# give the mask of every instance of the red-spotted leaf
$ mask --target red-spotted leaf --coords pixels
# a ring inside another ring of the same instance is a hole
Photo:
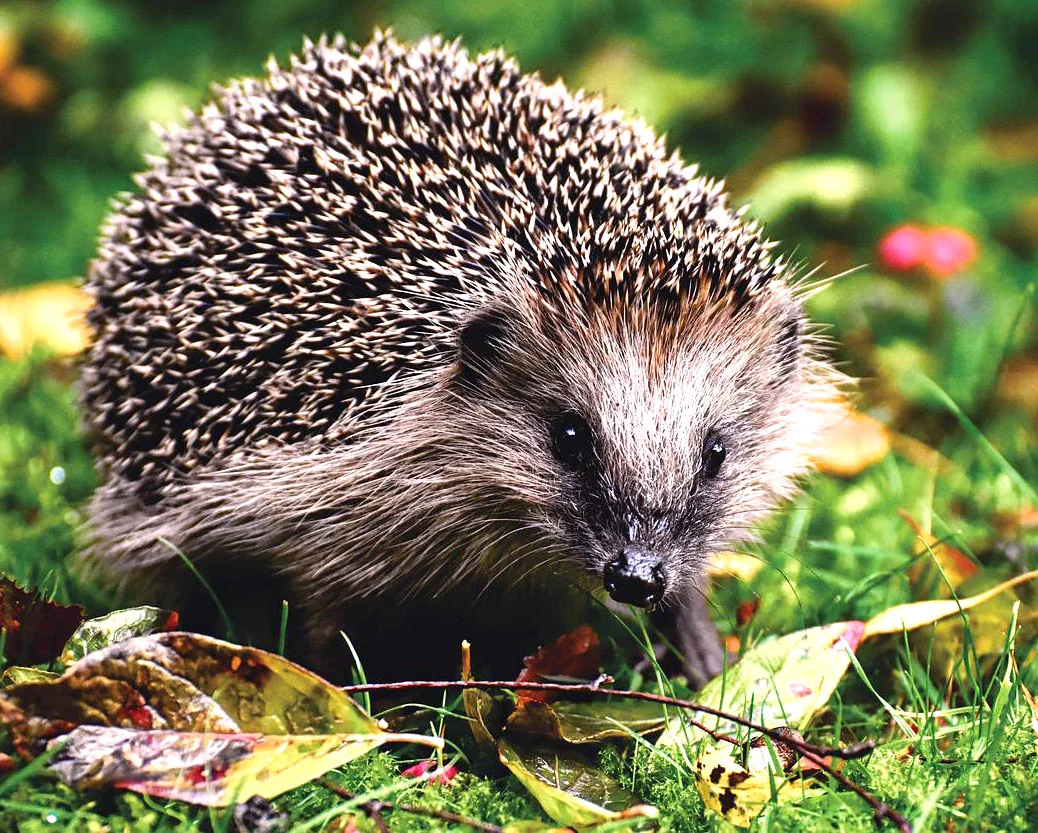
[[[705,686],[696,699],[699,703],[752,720],[766,727],[785,725],[801,729],[824,707],[850,664],[850,655],[861,641],[865,626],[861,621],[848,621],[812,628],[763,641],[754,646],[731,668]],[[672,720],[658,743],[665,746],[702,740],[708,737],[705,733],[684,723],[680,716]],[[728,733],[738,733],[738,727],[728,722],[718,720],[718,729]]]
[[[399,741],[442,745],[440,738],[388,734],[344,693],[312,673],[276,655],[201,636],[174,632],[127,639],[85,656],[55,680],[17,684],[0,693],[0,720],[9,725],[20,753],[29,758],[56,737],[64,746],[50,766],[69,783],[81,787],[112,785],[196,803],[222,806],[257,794],[269,799],[386,742]]]

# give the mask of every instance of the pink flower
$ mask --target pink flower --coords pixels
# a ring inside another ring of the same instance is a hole
[[[435,762],[430,759],[426,759],[401,771],[401,776],[413,778],[425,778],[431,783],[445,786],[451,783],[458,773],[456,765],[450,764],[438,770],[434,770]]]
[[[879,243],[878,252],[880,260],[884,267],[893,271],[910,271],[922,265],[926,257],[928,249],[928,233],[916,225],[905,224],[895,228],[886,234]]]
[[[938,227],[928,230],[913,224],[903,224],[889,231],[881,240],[878,246],[878,255],[881,263],[888,270],[905,272],[922,268],[932,276],[941,279],[949,277],[964,270],[976,260],[979,246],[975,238],[963,230],[952,227]]]
[[[974,237],[959,229],[952,227],[933,228],[929,234],[929,244],[925,263],[928,270],[938,277],[947,277],[964,270],[976,260],[978,252],[978,245]]]

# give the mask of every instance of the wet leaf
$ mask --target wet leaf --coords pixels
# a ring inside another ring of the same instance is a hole
[[[8,666],[0,677],[0,689],[24,683],[44,682],[56,679],[60,676],[57,672],[48,671],[34,667],[16,666]]]
[[[601,664],[601,644],[597,634],[589,625],[583,625],[563,635],[550,644],[539,649],[535,654],[524,659],[524,668],[517,678],[517,682],[539,682],[548,677],[563,677],[581,680],[591,679],[595,677]],[[517,689],[518,698],[546,702],[554,698],[551,692]]]
[[[616,781],[604,773],[592,761],[571,748],[541,744],[525,744],[502,739],[498,741],[499,759],[532,795],[549,817],[560,824],[577,828],[587,828],[601,823],[640,816],[654,819],[658,813],[654,807],[642,805]]]
[[[521,701],[508,719],[506,729],[510,732],[541,736],[576,744],[595,743],[611,738],[629,738],[635,735],[649,734],[663,729],[666,719],[660,706],[646,701],[617,699],[586,702],[573,702],[565,701],[548,704],[530,700]]]
[[[1015,577],[977,595],[957,600],[932,600],[909,603],[892,607],[876,615],[865,624],[862,639],[866,639],[883,634],[899,633],[903,630],[912,630],[932,623],[979,605],[1020,584],[1038,577],[1038,571],[1032,571]]]
[[[143,606],[133,608],[118,610],[103,616],[82,622],[66,643],[61,655],[61,661],[66,665],[71,664],[92,652],[128,638],[147,635],[159,631],[169,631],[176,628],[179,618],[177,613],[150,606]]]
[[[850,655],[861,641],[865,625],[859,621],[848,621],[812,628],[763,641],[749,649],[737,663],[705,686],[696,699],[700,704],[727,711],[756,722],[768,728],[785,725],[801,729],[825,706],[850,664]],[[680,716],[672,720],[658,744],[667,746],[707,739],[706,733],[686,725]],[[739,733],[739,728],[732,723],[717,719],[716,727],[726,733]],[[697,718],[714,727],[713,718]]]
[[[8,578],[0,578],[0,628],[4,633],[4,655],[8,661],[31,665],[47,663],[56,658],[69,638],[83,619],[83,610],[79,605],[69,606],[42,598],[36,591],[27,591]]]
[[[401,741],[441,745],[440,738],[388,734],[343,692],[308,671],[276,655],[202,636],[173,632],[127,639],[87,655],[55,680],[19,684],[0,692],[0,719],[12,729],[18,751],[27,757],[37,754],[51,738],[68,743],[51,765],[69,784],[81,787],[107,784],[196,803],[224,806],[253,793],[271,798],[386,742]]]
[[[79,726],[65,736],[52,740],[49,746],[62,745],[48,766],[63,782],[80,789],[114,786],[150,795],[210,806],[228,806],[245,797],[256,795],[272,798],[362,755],[389,740],[414,740],[413,736],[396,736],[384,733],[349,735],[265,735],[254,733],[224,733],[159,731],[140,731],[111,727]]]
[[[486,752],[496,754],[496,738],[501,732],[510,704],[507,705],[487,692],[479,689],[464,689],[462,693],[463,706],[468,717],[470,730],[480,747]]]
[[[891,442],[888,429],[876,420],[856,411],[846,401],[840,400],[821,405],[825,412],[822,419],[822,429],[816,443],[810,451],[811,458],[820,471],[844,477],[854,476],[885,457],[890,452]]]

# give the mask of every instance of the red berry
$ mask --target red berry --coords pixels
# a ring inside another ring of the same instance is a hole
[[[974,262],[978,253],[978,245],[975,238],[962,230],[951,227],[934,228],[929,235],[929,245],[925,260],[926,268],[936,276],[946,277],[962,271]]]
[[[923,264],[929,248],[929,236],[926,231],[916,225],[904,224],[893,229],[882,238],[878,247],[879,259],[884,267],[893,271],[907,271],[917,268]]]

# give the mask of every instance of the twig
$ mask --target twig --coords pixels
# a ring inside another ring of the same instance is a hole
[[[429,817],[451,823],[462,824],[487,833],[503,833],[503,828],[487,822],[446,811],[412,805],[375,800],[369,800],[358,805],[359,809],[370,818],[380,833],[389,833],[389,828],[382,814],[383,810],[395,810]],[[345,800],[356,800],[357,795],[326,778],[319,778],[318,783]]]
[[[378,684],[346,685],[340,689],[347,693],[366,692],[382,692],[415,689],[455,689],[476,688],[486,690],[533,690],[558,693],[598,695],[647,701],[708,714],[758,732],[802,752],[810,752],[824,757],[829,756],[844,759],[853,759],[867,756],[877,745],[871,741],[857,743],[849,746],[825,747],[788,737],[782,730],[766,728],[740,716],[694,702],[648,692],[615,690],[600,687],[604,684],[613,682],[611,677],[604,675],[593,681],[581,684],[504,681],[412,681]],[[690,723],[714,739],[736,744],[742,743],[738,739],[712,729],[698,721],[688,718]]]
[[[615,690],[601,687],[614,681],[606,674],[590,682],[581,684],[505,681],[409,681],[392,683],[352,685],[341,688],[347,693],[366,692],[384,692],[419,689],[462,690],[469,688],[488,690],[533,690],[558,693],[614,696],[620,698],[648,701],[714,716],[757,732],[794,749],[841,784],[861,797],[872,808],[876,822],[888,820],[903,833],[912,833],[912,826],[900,813],[835,770],[824,758],[857,759],[869,754],[877,747],[871,740],[847,746],[823,747],[789,736],[780,729],[769,729],[745,718],[691,701],[647,692]],[[732,736],[719,732],[692,718],[687,718],[690,723],[714,739],[737,745],[741,742]]]

